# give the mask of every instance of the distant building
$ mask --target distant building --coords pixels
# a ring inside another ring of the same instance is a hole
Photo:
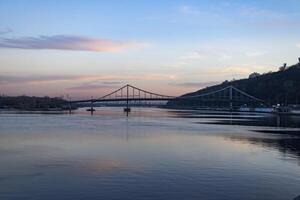
[[[255,73],[251,73],[249,76],[249,79],[258,77],[259,75],[260,77],[260,74],[256,72],[253,72]]]

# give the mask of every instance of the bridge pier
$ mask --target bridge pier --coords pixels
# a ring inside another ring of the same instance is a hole
[[[130,111],[131,113],[131,108],[129,107],[125,107],[124,110],[124,112],[126,112],[127,117]]]
[[[68,108],[69,114],[72,114],[72,106],[70,101],[69,100],[69,104]]]
[[[91,107],[90,110],[92,116],[94,111],[93,105],[93,101],[91,101]]]
[[[90,104],[90,108],[86,110],[89,111],[91,114],[92,116],[95,110],[93,106],[94,100],[93,102],[93,98],[91,98]]]

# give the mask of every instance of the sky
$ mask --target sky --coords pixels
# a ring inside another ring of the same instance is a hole
[[[87,98],[91,96],[99,97],[128,83],[143,89],[167,95],[179,95],[228,80],[246,78],[253,72],[263,73],[277,70],[283,63],[292,64],[297,63],[300,56],[300,0],[202,0],[188,1],[166,0],[159,1],[139,0],[80,1],[72,0],[0,0],[0,94],[9,95],[64,96],[68,95],[75,99]]]

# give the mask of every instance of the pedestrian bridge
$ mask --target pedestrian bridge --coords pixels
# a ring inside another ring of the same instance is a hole
[[[98,98],[83,99],[81,100],[69,101],[70,104],[85,103],[90,103],[92,107],[94,103],[98,103],[103,102],[103,103],[116,102],[123,102],[127,107],[127,109],[130,105],[139,102],[142,106],[142,102],[164,101],[176,104],[184,102],[187,104],[200,105],[202,104],[208,107],[211,105],[217,105],[221,106],[232,107],[234,103],[244,104],[263,103],[263,100],[255,97],[235,87],[230,85],[220,89],[204,93],[199,92],[192,95],[177,96],[172,96],[160,94],[153,92],[147,91],[128,84],[110,93]]]

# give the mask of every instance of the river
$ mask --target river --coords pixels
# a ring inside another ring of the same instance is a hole
[[[300,116],[278,117],[268,114],[235,113],[160,109],[156,108],[134,108],[127,118],[122,108],[98,108],[92,117],[84,108],[76,111],[72,114],[58,114],[11,112],[0,112],[0,199],[9,200],[33,199],[44,200],[56,199],[73,200],[81,199],[126,200],[144,199],[167,200],[284,200],[291,200],[300,195]]]

